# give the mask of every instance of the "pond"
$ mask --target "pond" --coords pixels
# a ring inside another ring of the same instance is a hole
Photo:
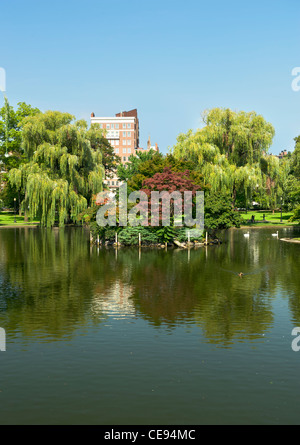
[[[190,250],[124,249],[101,249],[89,246],[89,233],[81,228],[49,229],[0,229],[0,326],[6,330],[6,352],[0,352],[0,424],[182,425],[227,424],[299,424],[300,392],[299,381],[300,353],[292,349],[293,328],[300,326],[300,285],[299,262],[300,245],[280,241],[281,237],[300,236],[300,228],[280,228],[278,237],[271,236],[274,229],[252,229],[248,238],[243,229],[234,229],[222,234],[223,244]]]

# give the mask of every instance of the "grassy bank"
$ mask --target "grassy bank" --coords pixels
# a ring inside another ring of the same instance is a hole
[[[14,212],[0,212],[0,227],[3,226],[25,226],[36,225],[40,222],[36,220],[37,221],[28,220],[28,222],[24,221],[24,216],[14,215]]]
[[[281,219],[281,212],[263,211],[253,211],[249,210],[247,214],[245,212],[241,214],[241,218],[242,217],[244,221],[243,225],[260,226],[264,226],[266,227],[275,225],[282,226],[293,226],[297,225],[297,222],[291,222],[288,220],[292,217],[292,212],[282,212],[282,222]],[[252,214],[254,217],[254,223],[251,222]],[[265,215],[265,219],[263,219],[263,215]]]

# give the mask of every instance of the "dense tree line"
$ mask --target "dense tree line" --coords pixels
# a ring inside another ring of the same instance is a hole
[[[133,191],[183,191],[179,178],[186,178],[185,187],[204,191],[206,223],[207,229],[226,228],[242,224],[236,208],[250,208],[254,200],[264,209],[277,209],[282,203],[285,210],[294,211],[294,220],[300,219],[300,135],[295,140],[295,151],[282,159],[268,154],[275,134],[273,126],[255,112],[236,112],[229,109],[217,108],[203,112],[203,127],[195,131],[190,130],[185,134],[179,134],[176,144],[165,154],[154,151],[138,152],[124,165],[120,163],[99,125],[90,126],[83,120],[77,121],[71,114],[49,111],[44,113],[24,103],[19,103],[16,111],[6,101],[0,112],[0,153],[2,166],[1,183],[1,193],[2,205],[12,206],[12,199],[16,197],[21,210],[27,217],[38,218],[44,226],[62,225],[82,220],[90,224],[95,223],[95,215],[99,206],[94,198],[103,188],[103,179],[116,171],[120,180],[127,183],[129,193]]]

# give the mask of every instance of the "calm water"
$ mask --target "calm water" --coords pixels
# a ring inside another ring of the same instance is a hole
[[[0,352],[0,424],[75,424],[130,425],[235,424],[300,424],[300,352],[294,352],[291,347],[293,327],[300,326],[300,285],[299,262],[300,245],[285,243],[272,236],[273,229],[252,230],[248,239],[243,236],[244,230],[232,230],[223,235],[223,245],[188,251],[165,251],[129,249],[115,251],[90,248],[87,234],[83,229],[41,230],[27,229],[0,229],[0,327],[5,328],[7,336],[7,352]],[[279,236],[300,236],[300,230],[281,229]],[[242,279],[236,275],[241,271],[246,274]]]

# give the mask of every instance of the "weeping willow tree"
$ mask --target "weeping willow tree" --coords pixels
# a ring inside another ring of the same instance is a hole
[[[190,129],[187,134],[180,134],[177,139],[177,144],[172,149],[172,154],[177,159],[184,162],[191,162],[195,165],[195,169],[201,171],[203,178],[204,186],[208,186],[212,192],[217,192],[221,190],[229,190],[231,186],[229,171],[230,165],[226,156],[222,154],[217,146],[207,142],[206,136],[202,129],[194,133]]]
[[[291,167],[291,163],[290,159],[284,159],[280,160],[274,156],[266,156],[266,155],[261,158],[261,170],[264,178],[265,186],[265,194],[268,206],[274,209],[279,205],[280,200],[284,194],[284,188],[290,172]]]
[[[229,192],[232,197],[232,205],[234,208],[237,194],[244,196],[243,200],[247,208],[247,203],[252,196],[253,191],[263,186],[262,175],[259,163],[252,162],[244,165],[237,164],[231,160],[223,150],[221,142],[216,140],[212,141],[208,136],[207,129],[203,128],[194,133],[190,130],[187,134],[180,134],[177,140],[177,144],[172,148],[172,154],[176,159],[193,162],[196,170],[200,171],[203,176],[204,184],[208,186],[211,193]]]
[[[295,143],[295,148],[291,156],[291,174],[297,178],[298,179],[300,179],[300,136],[299,136],[294,139]]]
[[[244,200],[246,209],[248,208],[249,202],[252,198],[254,191],[262,190],[263,185],[263,181],[261,172],[260,168],[258,164],[252,165],[246,165],[241,167],[231,166],[232,190],[233,205],[235,206],[236,197],[238,193],[244,196]]]
[[[274,127],[263,118],[264,117],[253,112],[245,112],[243,111],[235,112],[229,109],[216,108],[203,112],[203,121],[205,124],[204,132],[208,142],[219,147],[220,152],[226,156],[230,162],[234,163],[239,166],[243,166],[247,164],[251,165],[260,161],[262,155],[267,152],[272,143],[275,132]]]
[[[70,114],[53,111],[50,111],[26,118],[22,133],[22,147],[30,162],[21,165],[18,169],[12,169],[9,174],[9,181],[19,190],[23,190],[25,197],[22,204],[23,211],[31,218],[39,218],[43,226],[52,227],[57,221],[61,227],[68,222],[74,222],[76,218],[91,202],[92,196],[102,190],[104,172],[100,150],[95,150],[91,147],[90,134],[87,129],[87,123],[83,121],[74,121],[74,117]]]

